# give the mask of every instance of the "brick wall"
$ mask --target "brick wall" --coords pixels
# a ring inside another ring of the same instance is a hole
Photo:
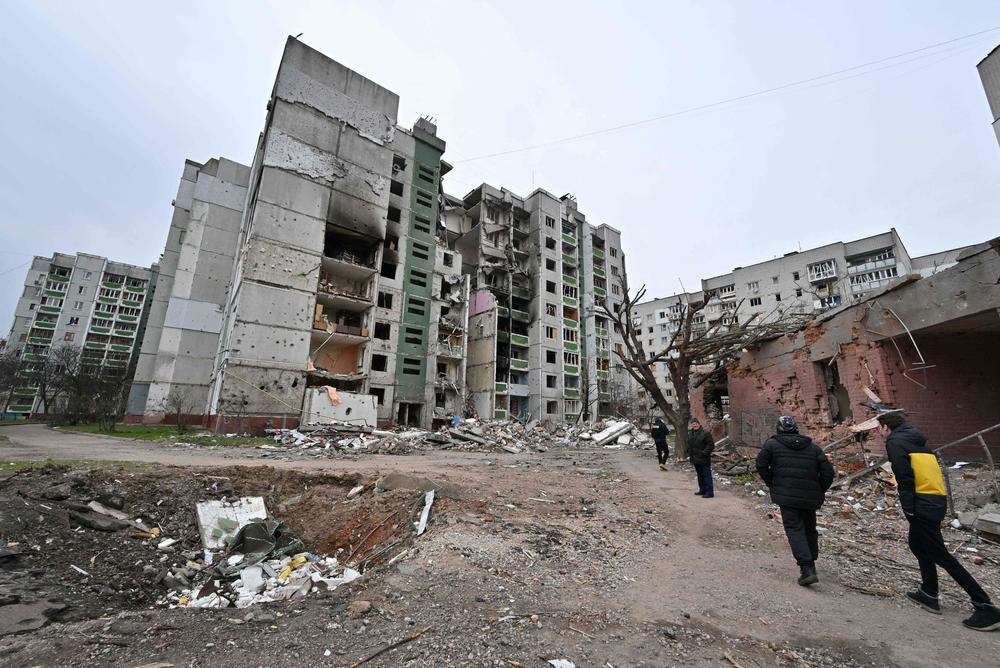
[[[946,334],[934,335],[916,333],[917,342],[926,362],[933,367],[923,371],[907,374],[925,388],[903,376],[904,366],[891,342],[886,342],[895,402],[912,413],[908,420],[926,434],[932,447],[937,447],[1000,422],[1000,337],[987,333]],[[983,458],[983,451],[976,440],[969,444],[950,448],[943,453],[947,458]],[[901,337],[897,341],[903,356],[910,365],[918,358],[908,339]],[[995,458],[1000,459],[1000,429],[984,436]]]

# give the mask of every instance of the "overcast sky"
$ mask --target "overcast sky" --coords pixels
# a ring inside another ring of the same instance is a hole
[[[1000,31],[773,93],[588,138],[488,159],[475,158],[676,112],[827,74],[1000,25],[1000,5],[994,0],[951,2],[906,0],[805,3],[792,1],[534,2],[179,2],[6,2],[0,5],[0,69],[5,87],[0,139],[0,335],[6,335],[31,255],[84,251],[140,265],[155,262],[163,247],[183,161],[223,156],[249,164],[286,36],[303,32],[302,41],[401,95],[399,123],[409,126],[420,114],[436,117],[454,170],[444,181],[449,192],[462,195],[482,180],[527,195],[533,187],[574,194],[589,220],[622,229],[632,285],[646,283],[651,297],[668,295],[708,277],[794,250],[897,228],[912,256],[979,241],[1000,234],[1000,152],[975,66],[1000,40]]]

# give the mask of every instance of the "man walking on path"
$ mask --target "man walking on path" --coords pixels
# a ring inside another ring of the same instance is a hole
[[[691,428],[688,433],[687,439],[690,460],[695,468],[698,481],[698,490],[695,494],[707,498],[715,497],[711,469],[711,456],[714,449],[714,441],[711,434],[702,428],[699,418],[692,418],[690,422]]]
[[[655,444],[657,453],[657,457],[659,464],[659,468],[665,472],[667,469],[667,461],[669,454],[669,447],[667,441],[669,430],[667,426],[660,417],[656,417],[653,425],[651,429],[651,434]]]
[[[1000,611],[992,603],[989,597],[974,578],[958,561],[945,546],[940,526],[947,512],[947,498],[942,474],[935,454],[927,447],[924,435],[906,422],[900,410],[879,415],[880,430],[886,437],[886,451],[896,480],[900,505],[909,524],[908,545],[919,564],[922,581],[918,591],[906,593],[908,598],[929,612],[940,614],[937,566],[941,566],[969,594],[974,609],[973,614],[963,621],[964,625],[975,630],[988,631],[1000,629]]]
[[[799,434],[797,422],[790,416],[781,416],[777,423],[777,433],[765,442],[756,460],[757,471],[770,490],[771,500],[780,507],[782,520],[792,553],[800,568],[799,585],[806,586],[819,582],[814,563],[818,557],[818,535],[816,525],[816,511],[823,505],[826,490],[831,486],[834,476],[833,468],[823,451],[807,437]]]

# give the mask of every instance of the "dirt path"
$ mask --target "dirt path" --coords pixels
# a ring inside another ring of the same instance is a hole
[[[690,469],[658,471],[651,452],[589,449],[517,455],[433,451],[403,456],[361,455],[351,458],[266,460],[237,447],[178,449],[161,443],[89,436],[26,425],[3,428],[0,458],[134,461],[175,466],[210,467],[237,465],[380,475],[391,472],[430,477],[461,489],[463,501],[444,501],[435,508],[431,529],[414,547],[414,554],[361,586],[328,599],[311,598],[293,610],[273,608],[279,619],[271,633],[255,634],[230,622],[235,611],[209,616],[186,610],[132,611],[125,615],[136,631],[122,632],[126,646],[87,646],[106,619],[50,627],[0,646],[0,663],[15,665],[137,665],[155,657],[201,665],[210,660],[218,665],[301,665],[331,648],[330,665],[347,665],[347,658],[428,624],[435,629],[400,655],[389,655],[371,665],[543,665],[539,657],[569,656],[579,665],[727,665],[727,650],[745,667],[768,665],[810,666],[871,665],[980,667],[997,665],[1000,635],[972,632],[959,624],[969,610],[958,589],[943,578],[945,615],[934,618],[901,600],[870,597],[846,587],[834,562],[819,560],[821,584],[807,589],[795,584],[796,571],[778,522],[767,522],[739,488],[718,485],[715,499],[697,498]],[[343,597],[366,596],[380,612],[363,620],[345,618]],[[790,647],[821,648],[823,659],[786,658]],[[538,626],[510,613],[542,612]],[[223,657],[210,649],[223,643],[232,650]],[[156,623],[178,631],[155,633]],[[172,468],[159,479],[170,480],[178,471]]]
[[[900,666],[961,666],[978,667],[997,665],[1000,648],[1000,634],[979,633],[963,628],[959,622],[971,612],[963,592],[943,574],[941,582],[948,603],[942,617],[932,616],[901,600],[869,597],[842,586],[836,569],[824,568],[821,537],[820,584],[806,589],[796,584],[797,570],[782,533],[774,531],[778,525],[765,525],[744,498],[719,487],[713,500],[692,495],[696,487],[688,471],[661,472],[650,464],[648,453],[627,452],[621,456],[620,466],[662,512],[662,521],[673,529],[670,544],[661,554],[649,555],[648,566],[622,598],[638,618],[653,619],[673,617],[678,610],[735,635],[747,635],[768,641],[796,640],[805,644],[818,641],[834,646],[870,645],[884,647]]]

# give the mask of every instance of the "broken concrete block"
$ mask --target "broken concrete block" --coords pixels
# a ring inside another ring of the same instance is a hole
[[[980,533],[991,534],[995,536],[1000,536],[1000,514],[994,513],[987,513],[979,516],[975,521],[974,528]]]
[[[200,537],[204,547],[210,549],[219,549],[225,546],[227,538],[234,535],[242,527],[254,520],[262,520],[267,518],[267,511],[262,497],[242,497],[232,502],[218,501],[207,501],[198,503],[196,507]]]
[[[68,513],[70,520],[78,525],[90,528],[98,531],[113,532],[129,527],[129,523],[115,518],[91,512],[86,513],[74,511]]]

